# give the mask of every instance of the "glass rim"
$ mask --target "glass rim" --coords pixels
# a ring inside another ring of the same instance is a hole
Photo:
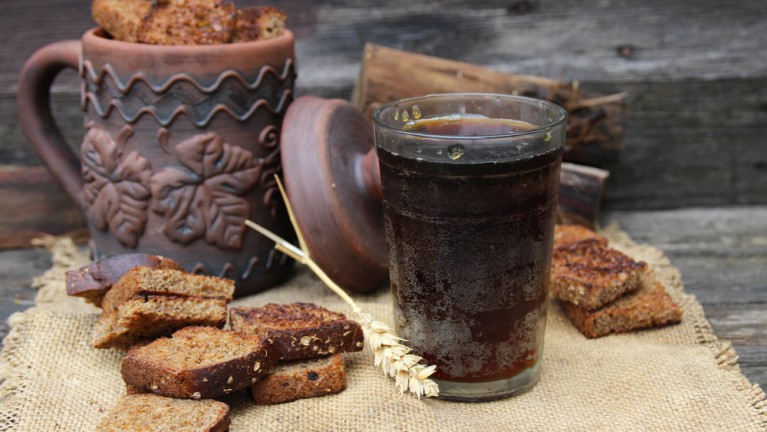
[[[436,139],[455,139],[471,141],[476,140],[501,139],[503,138],[531,136],[544,133],[566,122],[568,118],[568,114],[566,110],[557,104],[541,99],[517,95],[497,93],[465,92],[459,93],[436,93],[390,101],[376,108],[372,114],[373,122],[379,127],[399,133],[423,138]],[[490,98],[500,98],[522,102],[532,105],[533,103],[547,106],[552,109],[558,114],[558,118],[546,124],[538,126],[530,130],[497,134],[464,136],[458,135],[447,135],[435,134],[413,131],[387,124],[381,118],[381,114],[384,110],[389,109],[398,104],[413,103],[421,100],[437,98],[459,98],[457,97]]]

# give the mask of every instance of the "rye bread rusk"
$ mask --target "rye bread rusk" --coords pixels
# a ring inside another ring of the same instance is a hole
[[[646,263],[634,260],[619,251],[607,247],[597,239],[587,239],[554,250],[552,260],[550,289],[553,296],[587,310],[595,310],[611,302],[624,294],[638,289],[643,278],[649,269]]]
[[[161,45],[203,45],[228,43],[232,41],[237,15],[237,10],[233,3],[217,0],[159,0],[138,28],[136,38],[138,42],[143,43]]]
[[[137,38],[137,32],[143,20],[152,10],[152,0],[93,0],[91,6],[92,16],[95,22],[104,30],[116,40],[128,42],[136,42]]]
[[[623,333],[641,329],[653,328],[680,323],[682,318],[682,311],[659,282],[648,278],[638,291],[627,294],[615,301],[595,311],[588,311],[566,302],[561,303],[568,317],[578,330],[588,338],[596,338],[615,333]]]
[[[238,11],[234,34],[234,42],[242,42],[271,39],[280,35],[284,32],[287,16],[283,11],[271,6],[251,6],[243,8]]]
[[[122,304],[135,297],[143,297],[148,295],[167,296],[193,297],[231,301],[234,291],[234,284],[233,280],[212,276],[198,275],[171,269],[153,269],[149,267],[135,267],[124,274],[105,295],[102,302],[102,308],[105,314],[115,310]]]
[[[553,244],[554,249],[569,246],[580,241],[592,239],[596,241],[601,245],[606,246],[608,245],[608,240],[603,236],[590,229],[583,226],[574,224],[568,225],[557,224],[554,231]]]
[[[180,398],[203,399],[219,397],[247,387],[272,370],[277,361],[277,357],[266,339],[238,334],[234,332],[208,327],[187,327],[176,332],[169,338],[158,339],[146,345],[132,348],[123,359],[121,365],[121,373],[125,383],[160,395]]]
[[[126,348],[138,343],[147,342],[159,337],[168,336],[175,331],[188,326],[207,326],[221,328],[226,324],[227,300],[190,297],[182,297],[147,295],[133,298],[123,303],[115,310],[111,312],[102,312],[102,316],[93,329],[93,345],[97,348]]]
[[[66,291],[68,295],[81,297],[100,308],[104,296],[119,279],[127,272],[137,266],[144,266],[159,269],[166,269],[183,270],[180,264],[168,258],[156,255],[138,254],[122,254],[100,260],[76,270],[67,271],[65,275],[66,285]]]
[[[339,393],[347,388],[346,373],[343,355],[336,354],[331,356],[314,359],[279,363],[273,372],[259,380],[251,386],[251,393],[254,400],[257,404],[277,404],[307,398],[322,396]]]
[[[344,315],[310,303],[276,304],[271,303],[262,307],[242,308],[231,308],[229,313],[230,327],[233,331],[267,338],[271,341],[281,360],[296,360],[344,352],[362,351],[364,338],[361,326],[354,321],[348,319]]]
[[[229,407],[224,403],[212,400],[203,400],[197,401],[169,398],[151,394],[138,394],[121,397],[114,408],[103,417],[95,429],[100,432],[159,432],[163,431],[186,432],[226,432],[230,426]]]

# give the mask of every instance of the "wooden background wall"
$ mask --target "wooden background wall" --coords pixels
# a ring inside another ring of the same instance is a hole
[[[767,204],[767,2],[763,0],[720,1],[616,0],[429,1],[405,0],[280,0],[268,2],[289,12],[289,25],[297,37],[298,93],[350,98],[364,44],[370,42],[405,50],[470,62],[504,71],[580,81],[582,88],[602,92],[629,91],[630,112],[621,159],[611,170],[605,204],[608,209],[656,209],[702,206]],[[15,116],[16,79],[24,61],[38,48],[53,41],[78,37],[92,25],[88,0],[2,0],[0,7],[0,211],[0,246],[23,244],[36,229],[56,233],[82,225],[82,219],[72,203],[57,188],[26,143]],[[74,147],[78,145],[83,133],[76,74],[68,72],[62,75],[54,87],[53,105],[57,120]],[[257,2],[240,0],[239,6]]]

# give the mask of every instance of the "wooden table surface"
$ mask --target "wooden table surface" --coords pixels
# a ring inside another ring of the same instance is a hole
[[[404,50],[474,63],[506,72],[530,74],[579,81],[582,88],[603,93],[628,91],[629,111],[620,162],[612,167],[605,198],[604,224],[618,222],[635,240],[661,248],[681,271],[687,292],[696,295],[719,337],[734,342],[743,371],[750,380],[767,389],[767,146],[767,3],[763,0],[650,0],[642,2],[535,0],[442,0],[410,1],[336,0],[328,3],[299,0],[264,0],[288,11],[289,26],[295,33],[298,70],[297,93],[349,98],[366,41]],[[22,64],[35,50],[50,42],[77,37],[93,25],[86,0],[4,0],[0,19],[0,131],[0,247],[25,244],[38,231],[57,233],[84,225],[79,211],[57,186],[26,143],[15,115],[15,86]],[[6,317],[33,304],[35,294],[29,280],[52,265],[45,249],[0,249],[0,336],[7,334]],[[83,134],[78,77],[71,70],[61,75],[53,89],[52,106],[65,137],[76,147]],[[236,0],[239,5],[262,3],[258,0]]]
[[[740,358],[740,365],[745,375],[754,383],[767,389],[767,206],[704,208],[664,211],[615,211],[604,214],[604,224],[617,223],[638,242],[653,245],[662,249],[682,274],[686,291],[696,296],[719,338],[732,341]],[[12,312],[25,309],[34,303],[35,292],[30,287],[30,280],[51,266],[49,254],[43,249],[13,249],[0,252],[0,338],[7,334],[6,319]]]

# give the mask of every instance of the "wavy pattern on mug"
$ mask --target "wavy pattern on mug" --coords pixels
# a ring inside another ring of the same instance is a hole
[[[201,84],[189,74],[183,73],[174,74],[161,84],[155,84],[145,72],[141,71],[136,73],[125,83],[110,64],[105,64],[98,72],[89,60],[82,61],[80,75],[88,81],[100,86],[107,75],[111,78],[121,92],[127,92],[138,82],[143,82],[156,94],[164,93],[176,83],[182,81],[190,83],[203,93],[210,94],[216,92],[224,81],[231,78],[235,79],[251,91],[258,88],[266,75],[272,73],[278,80],[284,82],[293,76],[293,62],[290,58],[285,61],[281,72],[269,65],[262,66],[255,81],[250,82],[239,72],[231,69],[222,72],[212,84],[208,85]]]
[[[117,110],[122,117],[127,123],[132,124],[142,115],[147,114],[151,115],[163,126],[168,126],[174,121],[176,117],[182,114],[186,114],[197,127],[204,127],[208,125],[216,114],[220,112],[226,113],[238,121],[243,122],[250,118],[258,109],[264,107],[274,114],[281,113],[292,99],[292,90],[286,89],[283,93],[277,106],[273,106],[265,99],[261,99],[250,107],[251,108],[240,116],[229,107],[223,104],[217,104],[211,109],[207,115],[201,118],[197,118],[192,114],[191,109],[185,105],[178,106],[168,117],[163,117],[154,106],[146,106],[131,114],[125,110],[121,101],[112,98],[106,108],[102,108],[96,96],[91,92],[86,92],[83,96],[83,110],[86,112],[89,102],[93,105],[96,113],[100,118],[107,118],[113,109]]]

